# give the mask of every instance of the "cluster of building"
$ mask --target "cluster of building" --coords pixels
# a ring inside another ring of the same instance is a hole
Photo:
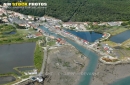
[[[25,75],[36,75],[37,73],[37,69],[33,69],[32,71],[24,72]]]
[[[58,24],[63,22],[62,21],[58,19],[48,16],[43,16],[45,17],[40,17],[46,20],[48,22],[49,22],[50,25],[60,25]]]
[[[38,37],[34,34],[31,34],[29,33],[26,37],[30,39],[31,38],[35,38]]]
[[[103,38],[107,36],[107,34],[105,32],[102,37],[103,37]]]
[[[59,45],[64,45],[65,44],[65,40],[61,38],[57,38],[56,41],[57,41],[56,44]]]
[[[102,44],[102,46],[104,50],[105,51],[109,54],[113,53],[113,48],[112,48],[107,44]]]
[[[43,78],[38,76],[36,77],[29,78],[31,79],[31,80],[35,82],[36,81],[41,82],[39,83],[43,82]]]
[[[101,26],[105,25],[106,26],[121,26],[122,21],[118,21],[114,22],[103,22],[99,23],[97,22],[67,22],[63,23],[62,27],[63,26],[65,28],[69,28],[70,29],[74,28],[74,30],[82,31],[86,31],[86,27],[88,27],[89,29],[90,25],[90,23],[92,24],[91,25],[96,25]]]
[[[64,22],[62,26],[65,28],[69,28],[70,29],[74,28],[75,30],[86,31],[86,27],[84,27],[89,25],[85,22],[84,23],[82,22],[66,22],[65,24]]]
[[[36,38],[42,36],[42,33],[40,32],[38,32],[35,34],[28,33],[26,37],[29,38]]]
[[[61,29],[57,27],[56,28],[56,32],[62,35],[63,36],[67,37],[80,43],[80,44],[88,46],[88,48],[90,48],[95,51],[101,54],[101,55],[105,55],[102,57],[101,56],[101,61],[103,61],[103,63],[105,59],[105,62],[111,61],[111,62],[116,61],[118,61],[117,57],[112,57],[111,55],[113,52],[113,47],[112,49],[109,45],[108,47],[108,44],[103,44],[101,48],[98,46],[99,42],[99,40],[97,40],[93,43],[90,44],[89,42],[74,35],[70,33],[65,30]],[[102,35],[103,38],[108,36],[105,32],[103,36]],[[100,51],[103,47],[103,50],[105,51],[107,52],[105,52]],[[100,50],[96,50],[99,49],[100,49]]]
[[[121,26],[121,23],[124,23],[121,21],[115,21],[113,22],[100,22],[102,23],[93,22],[93,25],[97,25],[101,26],[105,25],[106,26]]]
[[[35,17],[30,15],[24,15],[20,13],[8,10],[4,9],[6,8],[1,7],[0,10],[0,20],[6,23],[10,22],[14,23],[15,22],[16,23],[20,26],[25,26],[23,27],[30,28],[28,27],[33,28],[35,28],[39,25],[34,24],[34,22],[33,22]],[[39,20],[39,17],[36,17],[36,20]],[[16,21],[17,21],[18,22],[16,22]]]
[[[8,22],[7,16],[5,16],[6,14],[6,10],[5,10],[1,8],[0,9],[0,20],[4,22]]]
[[[73,40],[76,40],[82,43],[87,45],[88,44],[90,43],[86,40],[80,38],[64,30],[59,28],[56,28],[56,31],[62,35],[69,38]]]
[[[8,17],[12,18],[16,17],[22,20],[33,21],[34,20],[34,16],[29,15],[25,15],[17,12],[6,10],[7,14],[8,12]]]
[[[98,47],[99,41],[98,40],[96,41],[90,45],[89,46],[93,48],[100,49]]]

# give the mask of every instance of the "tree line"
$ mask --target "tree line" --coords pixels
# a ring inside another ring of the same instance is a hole
[[[33,2],[44,2],[48,4],[47,7],[48,8],[31,8],[33,9],[26,8],[20,9],[22,8],[16,8],[14,9],[12,8],[10,9],[24,14],[34,15],[37,16],[41,16],[45,15],[52,16],[56,18],[58,18],[64,21],[97,21],[95,22],[104,21],[116,21],[129,20],[130,18],[130,0],[24,0],[22,1]],[[14,2],[18,0],[9,0],[11,1],[5,0],[1,0],[0,4],[2,4],[4,2]]]

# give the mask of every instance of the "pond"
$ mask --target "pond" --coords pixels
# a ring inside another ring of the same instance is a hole
[[[33,59],[35,47],[36,44],[34,43],[22,43],[20,44],[12,44],[4,45],[0,45],[0,74],[2,74],[15,72],[17,71],[13,70],[14,67],[27,66],[33,66],[34,64],[33,60],[34,58]]]
[[[19,68],[17,69],[23,72],[28,71],[35,69],[35,67],[25,67],[23,68]]]
[[[94,42],[99,39],[102,38],[103,34],[92,31],[78,32],[70,30],[65,30],[77,36],[78,37],[79,37],[90,42]]]
[[[128,31],[125,31],[121,33],[111,37],[110,40],[117,43],[121,43],[129,39],[130,39],[130,30],[126,30]]]
[[[4,84],[17,80],[12,76],[3,76],[1,77],[0,78],[0,85],[3,84]]]
[[[16,31],[9,31],[11,32],[6,32],[2,34],[9,35],[16,34]]]

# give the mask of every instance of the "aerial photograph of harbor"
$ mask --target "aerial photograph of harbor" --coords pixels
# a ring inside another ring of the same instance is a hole
[[[0,0],[0,85],[130,85],[130,0]]]

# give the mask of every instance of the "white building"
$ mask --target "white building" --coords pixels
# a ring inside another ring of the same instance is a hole
[[[63,23],[63,27],[67,28],[74,27],[77,29],[79,29],[75,27],[78,27],[78,24],[68,23]]]
[[[45,21],[45,17],[40,17],[41,22],[42,21]]]
[[[37,69],[33,69],[33,70],[28,72],[24,72],[25,75],[33,75],[37,74]]]
[[[120,26],[122,22],[120,21],[116,22],[108,22],[108,25],[113,26]]]
[[[29,15],[28,16],[29,21],[30,20],[34,20],[34,17]]]

